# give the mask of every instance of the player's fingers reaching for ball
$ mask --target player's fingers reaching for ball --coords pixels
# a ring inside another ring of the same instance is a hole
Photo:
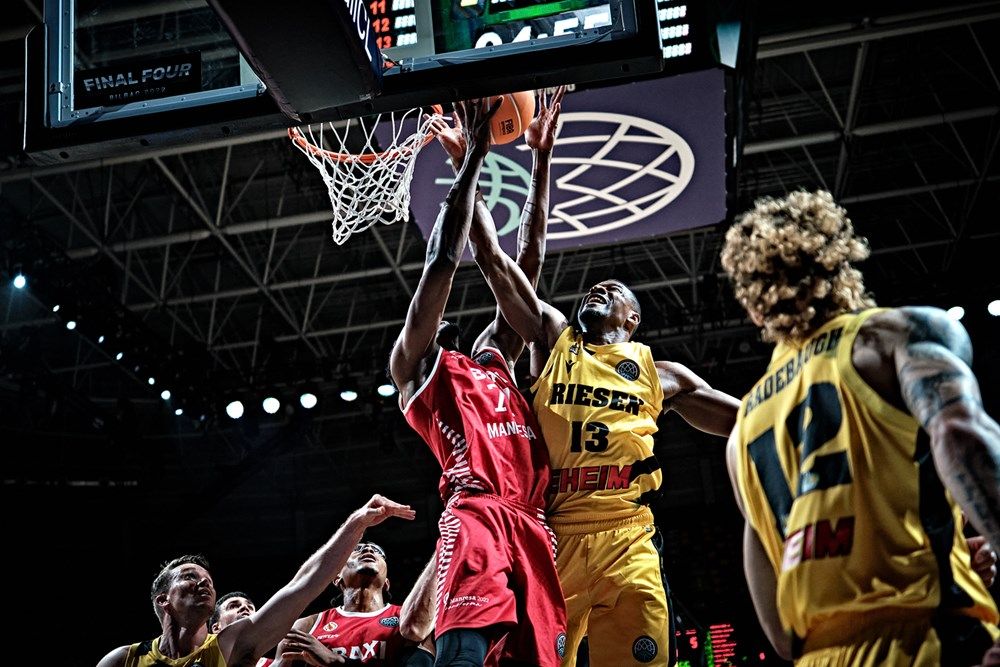
[[[562,85],[557,87],[551,99],[550,103],[553,108],[559,106],[566,92],[566,85]]]
[[[396,517],[411,520],[415,517],[415,512],[409,505],[405,505],[398,503],[376,493],[364,508],[367,521],[372,525],[379,523],[390,517]]]

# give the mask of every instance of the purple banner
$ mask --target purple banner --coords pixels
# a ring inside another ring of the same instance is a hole
[[[557,141],[553,152],[548,237],[548,249],[614,244],[717,223],[725,217],[725,113],[723,72],[713,70],[565,95]],[[520,140],[493,148],[482,170],[479,186],[491,210],[504,250],[514,253],[520,215],[529,184],[532,162],[530,149]],[[443,150],[434,141],[419,154],[411,187],[411,209],[425,239],[428,235],[454,177]]]

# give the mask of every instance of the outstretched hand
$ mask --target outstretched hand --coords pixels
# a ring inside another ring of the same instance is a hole
[[[311,666],[324,667],[334,664],[345,664],[346,660],[339,654],[332,651],[311,634],[292,628],[285,638],[285,649],[279,657],[283,660],[300,660]]]
[[[466,144],[471,150],[478,152],[481,156],[488,152],[491,142],[491,120],[505,99],[501,96],[493,100],[485,99],[476,99],[457,102],[455,105],[456,127],[461,127]]]
[[[997,555],[984,536],[975,536],[966,539],[970,553],[970,559],[972,568],[981,579],[987,588],[991,587],[997,575]]]
[[[558,86],[550,99],[545,89],[537,90],[537,114],[525,130],[525,143],[535,151],[551,152],[554,144],[562,100],[566,91],[566,86]]]
[[[354,514],[358,521],[367,528],[381,523],[392,516],[412,521],[415,517],[415,511],[408,505],[402,505],[376,493],[363,507],[356,510]]]
[[[449,156],[455,169],[460,168],[464,161],[467,149],[467,145],[461,121],[457,113],[452,116],[453,125],[449,125],[445,117],[438,115],[431,117],[429,126],[439,143]]]

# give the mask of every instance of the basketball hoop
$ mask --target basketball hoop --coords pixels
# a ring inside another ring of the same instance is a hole
[[[341,245],[354,233],[363,231],[376,223],[389,224],[406,219],[409,213],[410,187],[416,155],[434,137],[430,132],[430,118],[421,118],[419,108],[403,112],[398,117],[396,112],[351,121],[340,129],[330,122],[288,129],[288,137],[319,171],[326,185],[333,209],[332,236],[335,243]],[[383,120],[389,124],[390,137],[385,148],[381,150],[375,145],[375,129]],[[404,137],[404,127],[408,122],[416,122],[416,131]],[[359,153],[348,150],[349,135],[352,145],[362,144]],[[443,111],[439,105],[432,105],[433,113],[438,116]]]

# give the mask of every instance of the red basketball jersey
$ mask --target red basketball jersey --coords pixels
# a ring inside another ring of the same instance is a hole
[[[538,423],[530,406],[518,390],[502,354],[493,348],[483,348],[474,359],[457,352],[440,349],[427,379],[403,409],[407,421],[429,446],[444,470],[438,488],[445,503],[457,491],[488,493],[533,507],[544,507],[544,494],[549,482],[549,458]]]
[[[333,651],[350,660],[355,660],[374,667],[394,667],[398,662],[405,640],[399,632],[399,621],[400,605],[387,605],[382,610],[373,612],[349,612],[339,608],[328,609],[320,614],[310,633],[322,643]]]

